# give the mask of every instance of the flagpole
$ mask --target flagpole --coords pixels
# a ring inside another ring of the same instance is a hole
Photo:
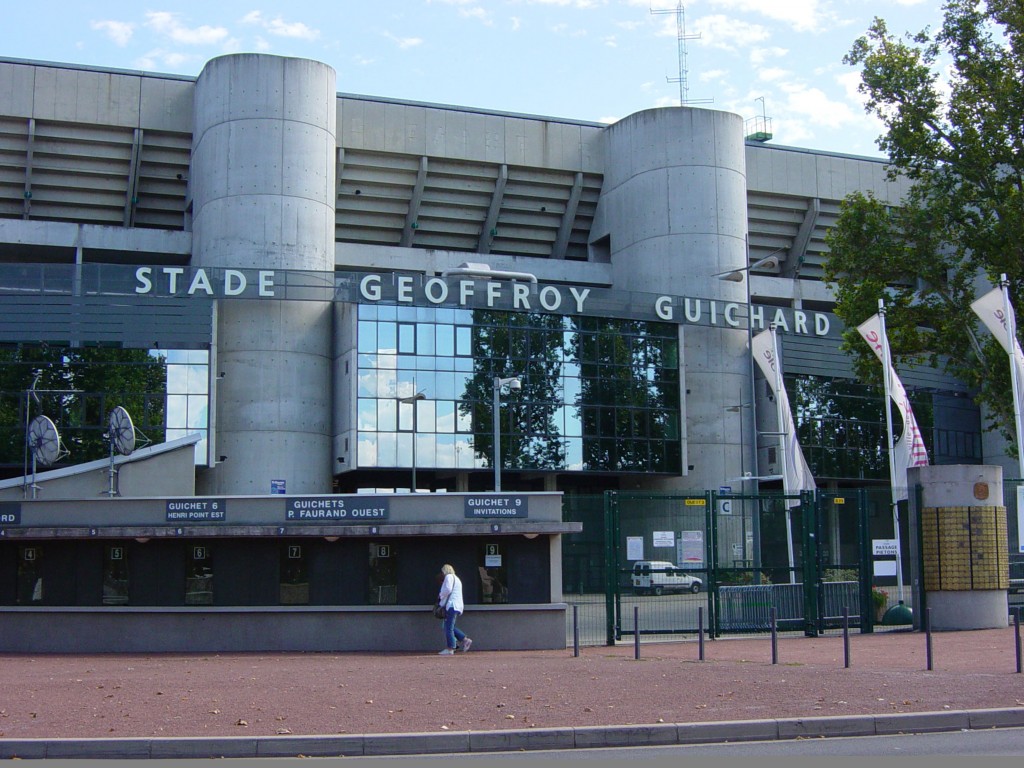
[[[788,467],[786,445],[788,435],[785,418],[783,411],[781,394],[784,390],[784,384],[782,374],[782,363],[779,353],[777,340],[776,323],[770,323],[770,329],[772,344],[772,352],[775,362],[775,397],[780,444],[781,473],[783,478],[784,494],[788,495],[790,491],[790,475]],[[790,578],[790,584],[796,583],[791,509],[788,498],[784,503],[786,528],[787,548]]]
[[[1018,368],[1016,327],[1014,311],[1009,296],[1009,282],[1005,273],[1001,275],[999,284],[1002,291],[1003,305],[1006,322],[1008,341],[1007,345],[1009,353],[1018,455],[1020,477],[1024,480],[1024,426],[1020,407],[1021,399],[1021,385]]]
[[[891,408],[891,388],[890,384],[891,366],[891,361],[885,322],[885,308],[883,299],[878,300],[882,354],[885,412],[887,432],[887,443],[889,458],[892,514],[894,530],[894,538],[896,546],[897,584],[898,599],[901,604],[904,600],[903,585],[901,542],[899,523],[897,480]],[[904,425],[905,432],[908,425]]]

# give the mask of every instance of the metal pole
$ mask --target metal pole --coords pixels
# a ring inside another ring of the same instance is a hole
[[[699,660],[703,661],[705,658],[704,635],[704,609],[701,605],[698,609],[698,638]]]
[[[499,396],[501,378],[495,375],[493,383],[493,432],[494,448],[493,452],[494,456],[494,488],[495,492],[501,492],[501,462],[500,439]]]
[[[925,611],[926,643],[926,650],[927,670],[932,672],[933,668],[932,640],[931,625],[931,609],[929,606]]]
[[[843,613],[843,633],[844,655],[844,668],[850,668],[850,645],[849,622],[850,615],[848,606],[844,606]]]
[[[885,308],[883,299],[878,300],[878,311],[880,327],[880,341],[882,346],[884,395],[884,406],[887,430],[887,442],[890,470],[891,500],[894,531],[894,538],[896,545],[898,602],[902,604],[904,600],[902,558],[899,523],[899,512],[897,496],[897,470],[895,462],[895,455],[891,407],[891,388],[890,384],[891,360],[887,337],[885,322]]]
[[[1016,350],[1017,344],[1015,315],[1009,298],[1009,284],[1006,274],[1002,274],[1000,278],[1000,285],[1002,292],[1005,320],[1007,328],[1007,339],[1010,356],[1011,380],[1014,405],[1015,424],[1018,450],[1019,471],[1021,478],[1024,478],[1024,425],[1020,406],[1022,382],[1019,381],[1018,359]]]
[[[640,657],[640,640],[639,617],[639,607],[634,605],[634,656],[638,661]]]
[[[771,641],[771,647],[772,663],[773,665],[778,663],[778,639],[777,624],[776,609],[773,605],[770,609]]]
[[[1022,608],[1018,607],[1014,614],[1015,649],[1016,659],[1016,673],[1022,673],[1022,650],[1020,630],[1020,621]]]
[[[579,649],[579,636],[578,613],[579,606],[574,604],[573,607],[573,653],[574,657],[578,657],[580,652]]]
[[[751,443],[751,462],[752,474],[755,478],[760,475],[758,457],[757,408],[757,395],[755,383],[755,364],[752,347],[753,333],[753,313],[751,281],[751,274],[748,267],[746,274],[746,293],[748,320],[747,337],[748,345],[747,349],[750,405],[750,428],[748,432]],[[752,521],[753,548],[752,557],[754,568],[759,570],[761,566],[760,541],[760,499],[755,499],[753,504],[754,510]],[[756,498],[759,494],[759,481],[755,479],[753,483],[753,493]],[[749,242],[746,242],[747,257],[749,262]],[[759,577],[761,572],[755,569],[755,573]],[[744,549],[747,542],[744,538]]]
[[[786,495],[791,493],[790,480],[790,474],[785,452],[785,442],[790,437],[786,431],[785,416],[782,412],[782,395],[785,391],[785,385],[782,380],[782,359],[778,353],[778,337],[773,322],[769,328],[771,335],[771,350],[775,358],[775,417],[778,422],[778,432],[779,468],[782,475],[782,493]],[[797,584],[797,562],[793,550],[793,514],[790,510],[790,500],[786,499],[782,502],[785,506],[785,548],[786,554],[790,560],[790,584]]]

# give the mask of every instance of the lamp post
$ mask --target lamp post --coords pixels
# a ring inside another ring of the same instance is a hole
[[[744,282],[747,308],[748,376],[749,389],[750,427],[747,431],[752,442],[752,472],[746,472],[744,454],[747,449],[744,440],[741,415],[741,475],[739,479],[743,482],[749,481],[753,483],[753,496],[759,496],[759,480],[776,478],[761,477],[758,473],[758,453],[755,376],[755,365],[752,352],[753,328],[752,296],[750,282],[750,271],[760,269],[778,269],[780,261],[776,254],[786,249],[780,247],[766,256],[745,267],[713,274],[720,280],[731,282]],[[760,500],[756,500],[752,522],[754,567],[760,569]],[[748,403],[742,403],[737,410],[747,407]],[[760,571],[754,570],[759,582]],[[743,492],[747,491],[744,485]]]
[[[412,483],[411,492],[416,494],[417,490],[416,469],[417,471],[416,452],[416,428],[417,424],[416,415],[416,402],[427,399],[424,393],[419,392],[414,395],[402,398],[398,398],[398,404],[403,404],[412,405]],[[415,381],[413,387],[415,390]]]
[[[506,378],[495,376],[493,380],[493,428],[494,450],[494,492],[501,492],[501,462],[500,439],[500,392],[502,387],[507,385],[510,391],[520,390],[522,386],[521,380],[514,376]]]

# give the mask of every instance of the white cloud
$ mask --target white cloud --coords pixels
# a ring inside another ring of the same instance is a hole
[[[864,103],[865,99],[864,95],[860,93],[858,89],[862,82],[860,73],[852,70],[834,78],[843,90],[849,100],[862,104]]]
[[[311,40],[317,39],[320,35],[319,30],[312,28],[301,22],[286,22],[280,15],[272,19],[264,17],[261,11],[256,10],[245,15],[242,20],[245,23],[262,26],[269,34],[282,37]]]
[[[569,7],[586,10],[600,7],[607,4],[607,0],[526,0],[527,4],[532,5],[553,5],[561,7]]]
[[[133,34],[135,25],[131,23],[112,20],[92,21],[90,27],[95,30],[104,32],[116,45],[123,47],[127,45]]]
[[[602,37],[602,41],[606,47],[614,48],[618,48],[617,38],[613,35]]]
[[[465,18],[476,20],[487,26],[493,26],[494,23],[486,9],[479,7],[474,7],[470,8],[459,8],[459,15]]]
[[[397,44],[400,49],[404,50],[416,47],[420,45],[424,42],[422,38],[412,37],[400,38],[386,31],[383,35],[388,39]]]
[[[146,70],[167,69],[165,70],[183,69],[187,64],[201,61],[202,57],[175,51],[157,48],[150,51],[137,59],[134,65],[139,69]]]
[[[820,89],[801,83],[782,83],[780,88],[786,96],[781,112],[787,115],[802,115],[812,124],[832,128],[838,128],[856,121],[859,117],[846,102],[832,99]]]
[[[775,21],[783,22],[797,31],[819,31],[827,28],[833,19],[833,15],[825,3],[814,0],[777,0],[773,2],[763,2],[763,0],[711,0],[711,6],[744,15],[759,14]]]
[[[788,70],[781,68],[771,68],[763,68],[757,72],[757,80],[769,82],[779,81],[793,74]]]
[[[702,82],[708,82],[724,80],[729,74],[729,70],[723,69],[713,69],[715,70],[702,71],[697,78]]]
[[[772,47],[756,48],[750,51],[749,60],[752,65],[758,66],[767,61],[782,58],[789,54],[789,49],[777,47]]]
[[[146,26],[152,29],[158,34],[168,37],[175,43],[190,45],[206,45],[218,43],[228,38],[229,34],[227,28],[204,25],[194,28],[188,28],[179,21],[177,14],[162,11],[146,13]]]
[[[521,26],[521,19],[518,17],[510,17],[511,25],[511,31],[515,32],[519,30]]]
[[[436,2],[446,5],[457,6],[459,15],[465,18],[474,19],[479,21],[487,26],[493,26],[494,24],[490,14],[479,2],[479,0],[427,0],[428,4]]]
[[[692,33],[700,35],[696,42],[703,45],[728,50],[735,50],[742,47],[747,47],[763,41],[769,38],[769,31],[763,26],[742,21],[722,15],[703,16],[695,22]],[[673,21],[672,28],[672,35],[676,36],[675,25]],[[688,35],[692,32],[688,28]]]

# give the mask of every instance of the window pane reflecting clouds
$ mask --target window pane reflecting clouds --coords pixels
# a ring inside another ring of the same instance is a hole
[[[360,467],[405,468],[413,466],[412,439],[415,434],[415,465],[420,468],[489,468],[493,450],[493,376],[519,376],[524,383],[521,391],[502,393],[500,419],[504,460],[511,469],[681,472],[680,407],[677,329],[671,325],[618,320],[466,310],[361,305],[358,310],[358,463]],[[413,406],[397,401],[420,392],[427,398]]]

